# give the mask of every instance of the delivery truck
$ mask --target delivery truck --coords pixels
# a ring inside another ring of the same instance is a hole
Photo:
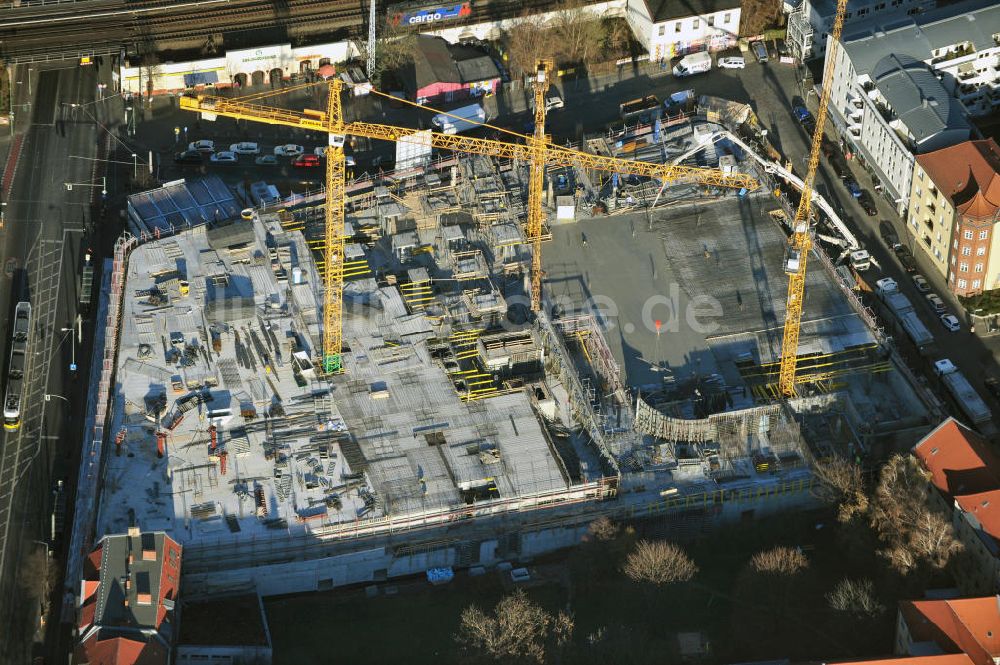
[[[436,131],[446,134],[458,134],[478,127],[487,121],[486,113],[481,104],[472,104],[433,116],[431,123]]]
[[[991,424],[992,418],[991,411],[966,378],[949,359],[943,359],[935,362],[934,369],[937,374],[959,408],[974,425],[981,428]]]
[[[673,69],[673,73],[675,77],[685,77],[710,71],[712,67],[711,55],[707,52],[701,52],[683,56]]]
[[[921,353],[928,354],[933,348],[934,337],[923,323],[908,298],[899,291],[897,282],[891,278],[884,278],[876,281],[876,292],[879,297],[894,316],[898,324]]]

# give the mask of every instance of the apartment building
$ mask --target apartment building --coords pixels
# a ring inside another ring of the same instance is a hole
[[[678,55],[706,50],[715,51],[733,47],[737,42],[741,13],[741,0],[693,0],[689,2],[679,2],[675,0],[627,0],[626,18],[636,38],[647,50],[653,61],[667,60]]]
[[[996,665],[1000,656],[1000,598],[991,595],[982,597],[932,600],[904,601],[899,604],[894,652],[902,656],[915,656],[936,653],[967,655],[975,665]]]
[[[143,532],[132,526],[126,534],[106,535],[84,561],[84,573],[78,598],[77,629],[79,637],[71,663],[166,664],[170,662],[177,622],[175,609],[178,597],[182,547],[162,532]]]
[[[919,247],[925,252],[941,275],[947,279],[950,290],[959,295],[969,295],[1000,287],[1000,245],[996,225],[1000,217],[1000,147],[993,139],[963,142],[954,146],[916,156],[908,207],[908,222]]]
[[[962,558],[955,571],[962,591],[979,593],[994,592],[1000,588],[1000,463],[991,451],[985,438],[950,417],[914,446],[913,452],[929,475],[931,501],[950,512],[957,537],[963,544],[969,556]]]
[[[1000,4],[987,0],[970,0],[900,18],[869,21],[849,27],[840,41],[827,49],[826,66],[836,65],[831,87],[831,118],[841,135],[849,141],[888,199],[894,202],[901,215],[905,212],[911,189],[915,154],[933,151],[968,140],[972,136],[968,114],[979,115],[1000,105],[998,62],[1000,55]]]
[[[825,56],[828,36],[832,28],[836,10],[836,0],[802,0],[788,15],[786,43],[794,56],[804,61]],[[845,29],[857,24],[874,20],[882,20],[890,17],[894,19],[916,14],[933,9],[936,5],[935,0],[852,0],[845,15]]]

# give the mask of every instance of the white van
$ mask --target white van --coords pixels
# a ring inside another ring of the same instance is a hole
[[[711,55],[706,51],[687,55],[682,58],[673,69],[673,73],[675,77],[684,77],[706,72],[710,71],[712,67]]]

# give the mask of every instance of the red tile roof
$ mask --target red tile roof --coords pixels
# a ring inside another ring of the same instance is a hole
[[[984,532],[990,536],[1000,545],[1000,490],[993,490],[985,492],[955,497],[962,510],[975,516]]]
[[[965,142],[935,151],[915,156],[917,161],[942,193],[952,201],[961,213],[975,217],[992,216],[1000,206],[1000,146],[992,139]]]
[[[949,654],[941,655],[888,658],[841,662],[845,665],[963,665],[974,665],[969,657],[963,653],[957,654]]]
[[[995,596],[950,600],[935,600],[904,602],[900,603],[900,611],[914,642],[934,641],[943,651],[959,651],[968,656],[975,665],[993,665],[993,658],[1000,656],[1000,600]]]
[[[88,639],[82,642],[76,647],[74,655],[74,662],[90,665],[165,665],[168,661],[166,648],[154,638],[147,642],[116,636],[109,639],[100,639],[100,634],[96,633]]]
[[[951,497],[984,492],[1000,488],[1000,464],[990,451],[987,444],[978,434],[961,424],[953,418],[949,418],[914,446],[914,453],[932,475],[932,482],[941,492]]]

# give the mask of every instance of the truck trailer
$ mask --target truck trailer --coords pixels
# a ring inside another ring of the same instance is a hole
[[[898,284],[893,278],[884,278],[876,281],[876,293],[886,306],[892,313],[898,324],[921,353],[927,353],[932,347],[934,340],[933,334],[929,331],[920,318],[909,299],[898,290]]]
[[[971,421],[973,425],[982,426],[991,423],[992,419],[991,411],[966,378],[949,359],[943,359],[935,362],[934,369],[944,385],[953,398],[959,408]]]
[[[433,116],[431,123],[436,130],[445,134],[457,134],[477,128],[487,121],[486,112],[481,104],[472,104]]]

